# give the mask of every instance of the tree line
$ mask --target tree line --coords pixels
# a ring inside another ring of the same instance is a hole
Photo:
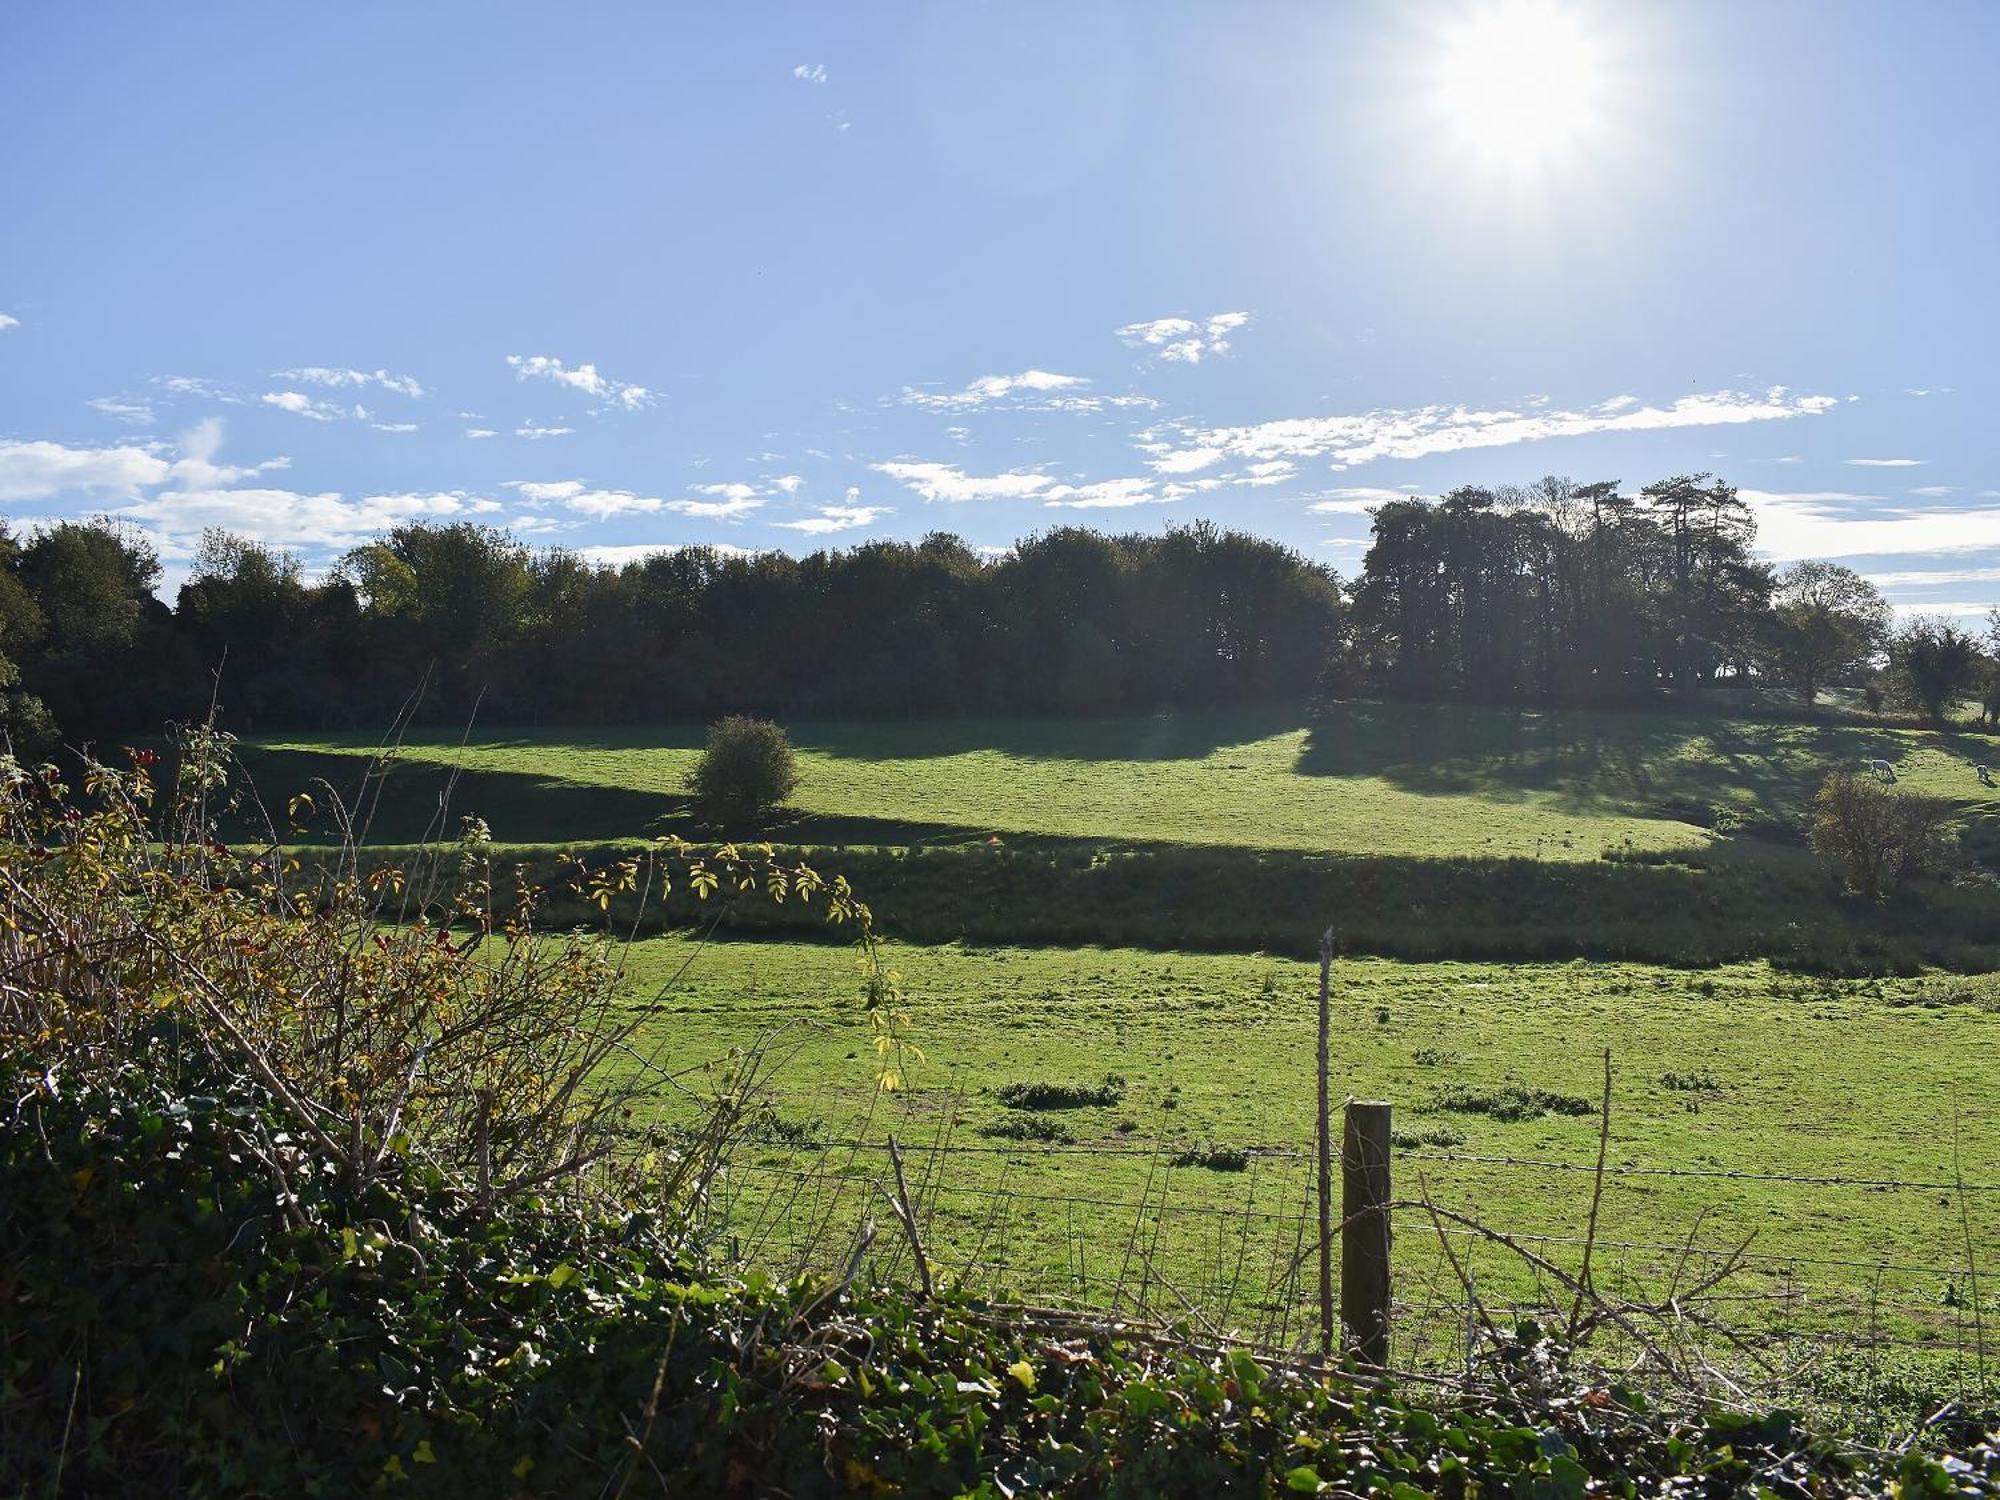
[[[401,525],[312,577],[291,554],[224,532],[207,533],[172,606],[155,597],[160,561],[142,535],[108,521],[66,521],[17,536],[0,527],[0,709],[18,747],[144,730],[215,700],[238,730],[379,728],[423,685],[424,718],[578,724],[709,718],[734,711],[781,715],[1055,714],[1215,707],[1349,695],[1526,704],[1626,704],[1721,682],[1782,682],[1808,706],[1836,685],[1939,718],[1974,691],[2000,723],[2000,616],[1984,639],[1950,619],[1893,620],[1879,592],[1848,568],[1813,560],[1778,569],[1754,556],[1755,514],[1730,485],[1694,474],[1623,494],[1615,482],[1456,489],[1436,501],[1395,500],[1374,509],[1372,540],[1352,581],[1276,542],[1199,522],[1150,536],[1055,528],[991,558],[949,533],[793,556],[688,547],[611,567],[470,523]]]

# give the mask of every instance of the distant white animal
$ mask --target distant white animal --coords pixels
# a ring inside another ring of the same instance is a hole
[[[1986,764],[1980,764],[1975,767],[1976,773],[1982,784],[1990,788],[1996,785],[1992,772]]]
[[[1881,781],[1891,784],[1896,783],[1897,779],[1894,767],[1885,759],[1869,759],[1866,767]]]

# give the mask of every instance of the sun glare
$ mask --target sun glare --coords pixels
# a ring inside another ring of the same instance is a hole
[[[1568,0],[1482,0],[1456,14],[1436,32],[1427,92],[1429,104],[1453,151],[1488,173],[1524,177],[1554,173],[1603,147],[1613,97],[1609,48],[1585,11]]]

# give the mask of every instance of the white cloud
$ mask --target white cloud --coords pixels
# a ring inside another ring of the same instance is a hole
[[[288,390],[263,394],[260,399],[262,403],[293,414],[324,422],[339,420],[349,415],[348,410],[334,403],[317,400],[300,392]]]
[[[1964,552],[2000,547],[2000,506],[1953,508],[1896,506],[1877,496],[1835,491],[1784,493],[1744,490],[1739,493],[1756,511],[1759,527],[1756,550],[1778,561]]]
[[[542,426],[530,424],[513,429],[516,436],[533,440],[571,435],[576,429],[566,426]]]
[[[794,474],[776,476],[770,482],[775,489],[787,495],[794,494],[799,490],[803,483],[802,477]]]
[[[1052,508],[1091,509],[1127,508],[1143,504],[1166,503],[1178,497],[1154,490],[1155,480],[1142,476],[1116,478],[1079,486],[1055,485],[1044,492],[1043,504]]]
[[[971,476],[955,466],[940,463],[896,461],[871,465],[873,469],[906,485],[925,500],[952,503],[987,500],[1016,500],[1036,497],[1054,482],[1046,476],[1026,471],[1013,471],[987,476]]]
[[[612,380],[602,375],[593,363],[588,362],[572,367],[565,366],[559,358],[543,355],[522,356],[509,354],[506,363],[516,371],[518,380],[545,379],[566,386],[628,411],[641,409],[653,403],[657,395],[642,386]]]
[[[409,433],[419,430],[418,424],[409,422],[393,423],[383,423],[377,422],[371,424],[375,430],[392,433]]]
[[[20,326],[19,320],[11,315],[0,313],[0,331]]]
[[[1228,335],[1248,324],[1251,316],[1245,311],[1218,313],[1200,321],[1178,316],[1125,325],[1115,333],[1130,346],[1154,348],[1161,359],[1173,362],[1197,363],[1205,357],[1226,353],[1229,349]]]
[[[762,507],[765,502],[753,487],[739,483],[693,486],[693,493],[707,498],[666,500],[625,490],[593,488],[580,479],[554,481],[510,481],[506,484],[531,505],[555,505],[599,521],[618,515],[667,512],[705,519],[734,519]]]
[[[470,428],[465,431],[465,437],[472,439],[483,439],[497,436],[496,430],[485,428]]]
[[[371,495],[349,502],[337,492],[306,494],[273,488],[169,489],[116,511],[157,536],[164,556],[184,556],[192,550],[204,529],[217,527],[273,545],[346,549],[398,524],[419,520],[449,520],[491,515],[501,509],[497,502],[460,491]]]
[[[905,404],[955,411],[979,409],[1024,393],[1045,394],[1051,392],[1077,389],[1090,384],[1086,378],[1031,369],[1018,374],[984,376],[972,381],[963,391],[944,393],[905,387],[901,399]]]
[[[571,511],[599,520],[622,514],[658,512],[665,504],[659,497],[639,495],[628,491],[589,488],[584,481],[571,479],[559,481],[508,481],[505,487],[513,489],[532,505],[558,504]]]
[[[1942,498],[1957,492],[1957,487],[1949,485],[1933,485],[1913,488],[1908,492],[1913,495],[1930,498]]]
[[[150,403],[142,399],[127,400],[117,398],[102,397],[92,399],[87,403],[92,409],[130,425],[139,426],[153,425],[156,415]]]
[[[1374,487],[1356,487],[1330,490],[1307,507],[1310,512],[1321,514],[1363,514],[1379,505],[1411,499],[1410,495],[1400,490]]]
[[[1895,468],[1920,466],[1928,461],[1920,459],[1897,457],[1895,458],[1852,458],[1845,460],[1848,465],[1866,467]]]
[[[134,498],[146,488],[167,482],[172,464],[150,448],[126,445],[94,449],[74,448],[48,441],[20,442],[0,441],[0,502],[40,501],[71,493],[101,500]]]
[[[826,84],[829,75],[823,63],[802,64],[795,65],[791,74],[796,80],[818,84]]]
[[[777,527],[794,530],[811,535],[824,535],[865,528],[873,524],[884,515],[893,514],[893,510],[887,506],[819,506],[815,515],[800,520],[772,523]]]
[[[1940,587],[1955,586],[1964,584],[2000,582],[2000,566],[1975,566],[1967,568],[1879,572],[1870,574],[1871,581],[1882,589]]]
[[[230,387],[203,377],[170,375],[153,377],[151,382],[173,395],[221,401],[230,404],[241,404],[244,398]]]
[[[1380,409],[1359,415],[1282,419],[1247,426],[1192,430],[1181,435],[1181,447],[1163,441],[1140,445],[1155,456],[1150,466],[1160,473],[1193,473],[1229,458],[1256,460],[1328,457],[1336,470],[1385,458],[1410,459],[1441,453],[1592,434],[1738,424],[1820,414],[1838,403],[1828,396],[1795,396],[1776,386],[1763,393],[1716,392],[1679,398],[1668,407],[1640,406],[1611,411],[1538,409],[1530,412],[1435,406],[1404,410]]]
[[[325,367],[304,367],[273,372],[276,378],[333,388],[363,387],[372,384],[411,398],[422,398],[426,391],[414,378],[395,374],[381,369],[370,371]]]

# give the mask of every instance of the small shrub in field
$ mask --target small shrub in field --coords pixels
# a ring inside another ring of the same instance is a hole
[[[1720,1088],[1720,1084],[1713,1074],[1703,1070],[1674,1071],[1670,1070],[1662,1075],[1662,1085],[1669,1090],[1682,1091],[1713,1091]]]
[[[1392,1133],[1392,1144],[1396,1149],[1411,1150],[1427,1148],[1449,1149],[1464,1144],[1466,1139],[1464,1133],[1452,1125],[1441,1122],[1428,1122],[1411,1128],[1397,1128]]]
[[[1949,806],[1940,800],[1897,791],[1844,770],[1828,774],[1815,797],[1808,839],[1812,850],[1847,889],[1869,901],[1883,901],[1913,878],[1941,873],[1950,866],[1953,850],[1948,831]]]
[[[1066,1143],[1074,1138],[1061,1122],[1032,1115],[1013,1115],[979,1129],[980,1135],[998,1139]]]
[[[1436,1046],[1427,1045],[1415,1048],[1411,1056],[1417,1065],[1428,1067],[1453,1065],[1462,1060],[1458,1054]]]
[[[1517,1083],[1506,1083],[1494,1088],[1479,1088],[1463,1083],[1453,1083],[1436,1089],[1430,1108],[1449,1112],[1477,1114],[1508,1122],[1530,1119],[1545,1113],[1573,1116],[1591,1115],[1597,1112],[1597,1105],[1584,1097],[1554,1093]]]
[[[688,779],[688,790],[707,817],[726,822],[751,821],[770,814],[796,789],[800,779],[793,750],[783,728],[772,722],[734,714],[709,727],[705,751]]]
[[[1241,1148],[1225,1147],[1205,1144],[1183,1150],[1172,1157],[1172,1165],[1179,1167],[1194,1167],[1223,1172],[1242,1172],[1248,1169],[1249,1153]]]
[[[1122,1101],[1126,1087],[1126,1079],[1120,1074],[1106,1074],[1101,1083],[1093,1085],[1066,1084],[1043,1081],[1028,1081],[1005,1084],[997,1091],[1000,1102],[1011,1107],[1026,1110],[1050,1110],[1113,1106]]]

